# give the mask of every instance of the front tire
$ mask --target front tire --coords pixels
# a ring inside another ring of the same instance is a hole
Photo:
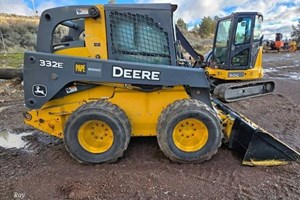
[[[213,110],[205,104],[197,100],[191,99],[184,99],[182,100],[176,101],[167,107],[162,113],[158,121],[157,130],[157,137],[160,148],[167,157],[176,162],[183,163],[199,163],[209,159],[216,153],[221,144],[222,135],[220,123]]]

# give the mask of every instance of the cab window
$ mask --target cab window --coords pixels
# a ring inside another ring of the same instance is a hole
[[[233,44],[237,45],[246,44],[250,43],[252,30],[251,29],[252,22],[252,18],[246,17],[240,17],[238,20],[238,22],[235,37],[235,43]]]

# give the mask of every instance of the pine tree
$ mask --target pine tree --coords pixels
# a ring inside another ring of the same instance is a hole
[[[297,25],[296,26],[292,25],[292,28],[291,37],[299,43],[300,43],[300,20],[299,20]]]
[[[187,25],[182,18],[179,18],[176,23],[177,26],[182,30],[187,30]]]
[[[208,38],[212,36],[214,34],[216,25],[216,21],[210,17],[209,16],[207,17],[203,17],[200,25],[198,26],[200,27],[199,30],[199,34],[200,34],[202,38]]]

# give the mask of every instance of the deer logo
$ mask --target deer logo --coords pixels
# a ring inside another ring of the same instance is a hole
[[[32,91],[34,96],[41,97],[46,97],[47,95],[47,90],[46,86],[38,84],[34,85],[33,84]]]

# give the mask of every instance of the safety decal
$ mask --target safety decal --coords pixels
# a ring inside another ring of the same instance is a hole
[[[69,94],[77,91],[77,87],[75,86],[69,86],[71,87],[67,87],[65,90],[67,94]]]
[[[85,15],[89,14],[89,13],[87,8],[80,8],[76,9],[76,14],[79,15]]]

